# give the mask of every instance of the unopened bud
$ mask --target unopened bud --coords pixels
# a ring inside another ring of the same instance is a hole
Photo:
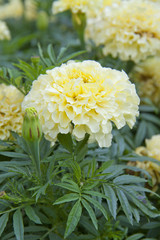
[[[31,58],[31,62],[36,66],[40,61],[40,57],[38,56],[32,56]]]
[[[47,13],[45,11],[41,11],[38,13],[37,22],[37,28],[42,31],[47,29],[49,23],[49,19]]]
[[[0,191],[0,198],[4,198],[6,195],[5,191]]]
[[[36,141],[41,139],[42,133],[41,126],[39,121],[38,114],[35,108],[33,107],[29,107],[31,108],[26,108],[23,122],[22,131],[23,138],[27,141]]]

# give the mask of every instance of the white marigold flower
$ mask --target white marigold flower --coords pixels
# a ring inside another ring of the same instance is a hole
[[[9,3],[8,3],[1,5],[0,6],[0,19],[13,18],[18,18],[22,16],[23,14],[23,5],[21,0],[10,0]]]
[[[11,138],[12,138],[11,135],[10,131],[13,131],[19,133],[17,134],[21,134],[22,128],[23,119],[23,115],[21,107],[21,104],[23,100],[24,96],[17,88],[11,85],[7,86],[4,84],[0,84],[0,139],[3,140],[7,140]]]
[[[90,39],[94,40],[96,45],[104,45],[103,50],[104,55],[110,54],[114,57],[118,56],[123,60],[132,60],[138,62],[146,58],[151,55],[155,55],[160,52],[160,4],[155,2],[144,0],[126,0],[121,2],[121,4],[116,6],[115,5],[109,8],[105,9],[104,14],[102,14],[97,18],[88,20],[86,32],[86,40]]]
[[[72,132],[72,133],[78,141],[83,139],[86,133],[90,134],[90,142],[97,141],[100,147],[107,147],[111,145],[112,133],[111,135],[112,126],[111,122],[114,122],[117,128],[122,128],[126,123],[131,127],[134,125],[138,110],[139,99],[136,93],[134,84],[131,84],[125,72],[103,67],[95,61],[88,60],[81,62],[70,61],[66,64],[64,64],[51,70],[47,70],[45,75],[40,75],[37,80],[35,80],[29,93],[24,99],[22,106],[24,111],[28,107],[35,107],[39,115],[40,120],[46,139],[47,139],[55,143],[58,133],[65,133]]]
[[[140,147],[136,148],[135,152],[140,155],[150,157],[160,161],[160,135],[155,135],[150,139],[146,139],[145,144],[146,142],[146,147]],[[158,188],[158,186],[157,186],[160,182],[160,165],[157,164],[147,160],[148,161],[141,162],[137,161],[135,162],[131,162],[127,165],[135,166],[137,167],[145,170],[151,175],[152,179],[153,189],[151,190],[156,191]]]
[[[152,101],[156,106],[160,107],[160,63],[160,57],[158,56],[150,58],[149,58],[143,62],[140,63],[135,66],[130,75],[130,76],[136,84],[137,82],[138,92],[140,96],[141,97],[147,97],[152,100]]]
[[[5,22],[1,21],[0,22],[0,40],[10,40],[11,37],[10,32]]]

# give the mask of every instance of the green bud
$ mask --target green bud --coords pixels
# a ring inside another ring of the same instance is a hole
[[[0,198],[5,198],[6,194],[6,192],[4,191],[0,191]]]
[[[38,56],[32,56],[31,58],[31,62],[36,66],[40,61],[40,57]]]
[[[37,28],[42,31],[47,29],[49,23],[49,19],[47,13],[45,11],[41,11],[38,13],[37,22]]]
[[[41,139],[42,135],[41,125],[40,124],[37,111],[36,110],[34,107],[29,107],[31,108],[26,108],[23,122],[22,131],[23,138],[27,141],[31,141],[31,142],[35,141],[39,141]]]

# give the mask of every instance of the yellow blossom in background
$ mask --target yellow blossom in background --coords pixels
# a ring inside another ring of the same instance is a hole
[[[54,14],[68,10],[71,10],[72,13],[76,14],[80,12],[87,14],[95,14],[95,12],[97,12],[102,5],[103,4],[103,0],[70,0],[58,0],[53,2],[52,10],[53,14]]]
[[[105,10],[101,15],[96,18],[92,18],[88,20],[86,32],[86,41],[91,38],[95,43],[97,45],[104,45],[103,50],[103,54],[106,55],[110,54],[114,57],[118,56],[123,60],[132,60],[135,62],[145,59],[150,55],[154,55],[160,52],[160,3],[144,0],[124,0],[118,5],[113,5]]]
[[[138,90],[140,97],[147,97],[152,100],[153,103],[159,107],[160,107],[160,57],[156,56],[156,57],[149,58],[143,62],[140,63],[135,66],[130,75],[134,82],[137,83]]]
[[[26,19],[29,20],[33,20],[37,19],[37,4],[35,0],[25,0],[24,5],[24,14]]]
[[[23,115],[21,107],[21,104],[23,100],[24,96],[17,88],[11,85],[8,86],[4,84],[0,84],[0,139],[3,140],[7,140],[11,138],[11,134],[10,131],[13,131],[18,133],[21,134],[22,129]]]
[[[18,18],[22,16],[23,14],[23,5],[21,0],[10,0],[9,3],[4,4],[0,4],[0,19],[13,18]]]
[[[10,32],[5,22],[1,21],[0,22],[0,40],[10,40],[11,37]]]
[[[145,156],[153,158],[160,161],[160,135],[155,135],[150,139],[146,139],[146,147],[139,147],[134,151],[138,154],[142,156]],[[145,170],[151,175],[152,179],[153,186],[153,190],[156,191],[158,187],[157,185],[160,183],[160,165],[157,164],[147,160],[147,161],[142,162],[136,161],[138,162],[132,162],[128,164],[133,166],[133,165],[137,167]]]
[[[56,140],[58,133],[62,133],[66,134],[70,131],[78,141],[83,139],[86,133],[90,134],[90,142],[97,141],[100,147],[107,147],[111,145],[112,133],[111,135],[112,126],[111,122],[114,122],[118,129],[127,124],[131,127],[133,126],[138,115],[138,109],[139,99],[136,93],[134,84],[131,84],[126,73],[125,72],[103,67],[95,61],[88,60],[82,62],[70,61],[66,64],[64,64],[51,70],[47,70],[45,74],[39,76],[37,80],[35,80],[29,93],[24,99],[22,106],[24,111],[28,107],[35,107],[38,113],[44,134],[47,139],[54,143]]]

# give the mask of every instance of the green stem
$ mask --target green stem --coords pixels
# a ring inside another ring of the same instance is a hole
[[[41,182],[42,182],[41,176],[40,161],[40,156],[39,145],[39,141],[35,141],[31,142],[32,141],[27,141],[27,145],[28,145],[31,156],[32,161],[35,167],[36,173]]]
[[[86,17],[85,13],[81,12],[79,12],[75,14],[73,12],[72,15],[72,19],[73,25],[75,29],[76,30],[81,43],[82,48],[85,49],[85,44],[84,35],[86,24]]]

